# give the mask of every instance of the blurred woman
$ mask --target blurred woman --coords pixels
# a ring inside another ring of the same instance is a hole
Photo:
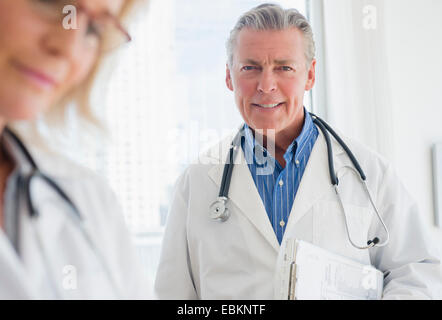
[[[119,22],[134,2],[123,0],[66,1],[60,0],[1,0],[0,5],[0,127],[1,137],[0,160],[0,284],[0,299],[62,299],[143,298],[148,290],[144,285],[134,250],[114,196],[105,183],[88,171],[75,165],[64,159],[38,151],[30,144],[26,145],[12,127],[14,121],[33,121],[43,113],[51,113],[62,108],[69,102],[76,101],[82,113],[87,115],[88,92],[102,56],[107,52],[130,40],[130,36]]]

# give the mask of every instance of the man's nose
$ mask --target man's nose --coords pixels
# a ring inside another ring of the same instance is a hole
[[[263,93],[270,93],[274,91],[276,91],[277,87],[276,80],[272,71],[273,70],[265,70],[261,73],[258,85],[258,92]]]

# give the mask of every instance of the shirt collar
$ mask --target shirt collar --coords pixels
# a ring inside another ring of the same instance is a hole
[[[310,139],[313,132],[314,132],[315,128],[312,118],[309,112],[304,108],[304,115],[305,113],[303,129],[300,134],[289,147],[284,157],[287,160],[286,156],[290,153],[291,157],[294,155],[295,161],[300,159],[297,158],[301,155],[305,145],[307,144]]]
[[[244,152],[245,157],[247,164],[252,164],[257,165],[261,164],[265,162],[265,157],[270,156],[271,158],[271,154],[267,155],[267,150],[257,141],[254,138],[253,132],[247,124],[244,124],[244,139],[242,139],[242,145]],[[261,152],[256,152],[259,150]]]
[[[294,139],[287,149],[284,155],[284,159],[288,162],[292,161],[293,159],[297,160],[304,148],[304,146],[309,140],[314,129],[314,124],[311,116],[309,112],[304,108],[304,124],[300,134],[297,138]],[[246,153],[251,152],[255,154],[254,159],[262,153],[257,153],[253,152],[256,147],[260,148],[264,151],[264,155],[266,155],[267,151],[259,142],[254,139],[253,132],[247,124],[244,124],[245,148]],[[257,161],[260,163],[263,161]]]

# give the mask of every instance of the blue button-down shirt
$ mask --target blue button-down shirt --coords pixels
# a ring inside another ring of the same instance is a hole
[[[255,140],[251,129],[245,124],[244,131],[245,139],[242,139],[242,146],[247,163],[258,191],[260,195],[273,228],[280,244],[282,240],[293,203],[302,177],[313,147],[318,136],[318,130],[314,124],[309,113],[304,108],[305,116],[304,125],[300,134],[290,145],[283,156],[286,162],[285,168],[282,167],[259,142]]]

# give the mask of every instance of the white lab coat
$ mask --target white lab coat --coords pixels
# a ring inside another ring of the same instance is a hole
[[[234,168],[229,192],[231,216],[225,223],[214,221],[209,217],[209,206],[217,199],[227,151],[233,137],[229,137],[200,158],[200,164],[192,164],[178,180],[163,242],[162,252],[155,285],[155,293],[159,299],[273,299],[278,268],[277,263],[280,247],[242,152],[238,153],[237,163]],[[442,278],[439,254],[422,223],[422,218],[415,204],[389,165],[378,155],[357,143],[345,139],[366,173],[368,186],[390,232],[390,242],[386,247],[361,250],[351,247],[346,234],[343,215],[329,177],[326,143],[321,132],[313,149],[295,198],[283,240],[289,237],[304,240],[336,253],[366,264],[371,264],[385,273],[383,298],[387,299],[402,298],[436,298],[442,291]],[[339,144],[333,140],[335,169],[338,173],[340,191],[348,216],[349,228],[353,239],[357,244],[364,245],[368,239],[377,236],[383,241],[386,235],[373,211],[358,179],[346,166],[351,166],[351,162]]]
[[[83,218],[85,227],[93,245],[86,240],[71,209],[62,198],[38,178],[31,185],[34,205],[40,213],[38,218],[31,218],[23,200],[18,201],[19,206],[18,215],[14,208],[17,173],[21,170],[27,170],[28,165],[12,141],[8,140],[9,149],[18,165],[13,174],[9,177],[4,195],[4,213],[10,217],[18,217],[18,253],[4,231],[0,229],[0,299],[128,299],[149,298],[149,293],[135,251],[114,195],[102,180],[89,171],[73,164],[62,158],[48,155],[40,152],[32,154],[41,171],[56,181],[76,205]]]

